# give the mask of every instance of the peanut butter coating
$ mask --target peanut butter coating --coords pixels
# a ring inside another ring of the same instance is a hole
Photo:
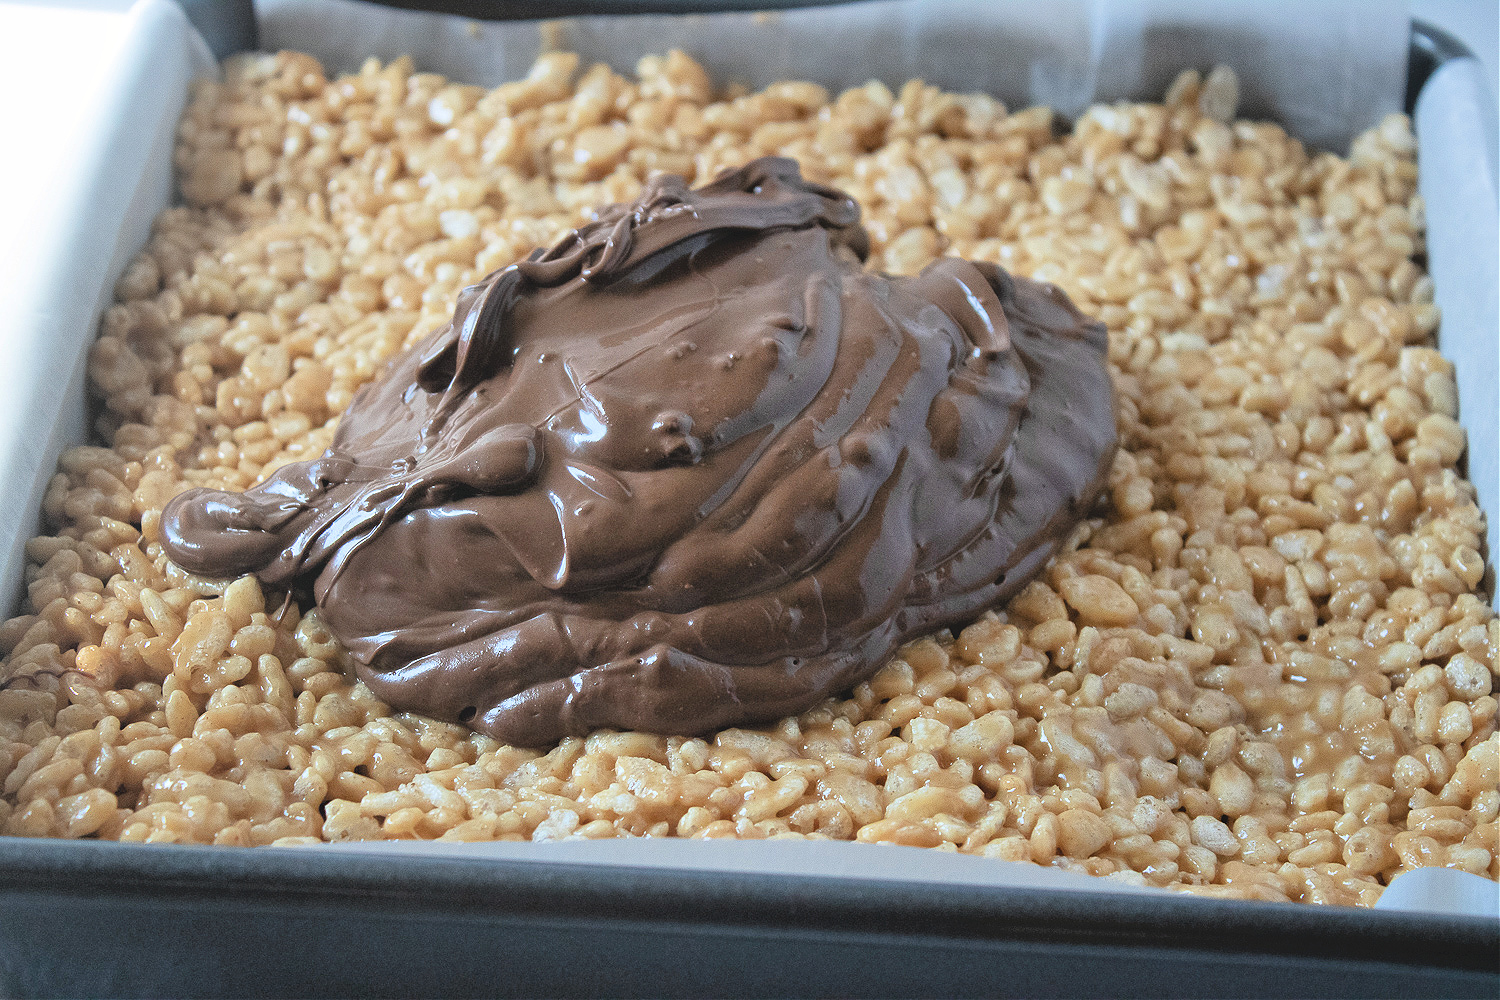
[[[174,498],[162,517],[167,553],[184,569],[220,577],[253,571],[266,583],[311,592],[369,688],[395,707],[466,724],[509,744],[539,746],[604,727],[690,734],[797,713],[869,676],[905,638],[964,621],[1013,593],[1043,565],[1101,491],[1116,441],[1104,326],[1086,319],[1057,288],[1012,277],[997,267],[945,257],[914,278],[890,278],[862,269],[869,242],[847,195],[802,180],[794,161],[766,157],[693,191],[678,177],[656,178],[634,204],[612,206],[551,249],[497,272],[461,294],[453,320],[358,393],[324,457],[286,467],[243,495],[196,489]]]

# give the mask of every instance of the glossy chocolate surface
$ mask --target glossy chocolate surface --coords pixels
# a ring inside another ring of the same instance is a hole
[[[892,278],[863,270],[869,240],[847,195],[802,180],[794,161],[765,158],[691,191],[679,177],[656,178],[634,204],[612,206],[550,250],[498,272],[461,294],[453,320],[359,392],[323,458],[286,467],[244,495],[193,489],[170,502],[162,521],[169,555],[187,570],[220,577],[254,571],[266,583],[310,591],[372,691],[395,707],[463,723],[511,744],[537,746],[602,727],[688,734],[794,714],[870,675],[903,639],[966,620],[1014,592],[1042,566],[1100,492],[1116,442],[1104,326],[1086,319],[1057,288],[1012,277],[996,267],[945,257],[914,278]]]

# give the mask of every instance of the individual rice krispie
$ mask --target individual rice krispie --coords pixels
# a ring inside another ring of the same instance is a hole
[[[1409,122],[1395,115],[1356,142],[1348,158],[1310,153],[1274,125],[1236,121],[1233,74],[1182,74],[1162,103],[1095,106],[1062,136],[1051,113],[909,83],[896,94],[876,82],[834,97],[809,82],[717,94],[701,66],[678,52],[642,61],[633,80],[559,52],[542,56],[526,79],[487,91],[416,72],[405,59],[329,82],[316,60],[293,53],[237,59],[196,93],[181,125],[177,159],[183,204],[161,214],[149,244],[120,281],[91,358],[99,445],[68,450],[43,502],[48,534],[30,541],[25,612],[1,627],[0,824],[6,834],[237,845],[388,838],[823,837],[929,846],[1225,896],[1371,905],[1395,873],[1436,864],[1497,877],[1496,621],[1483,598],[1482,516],[1458,467],[1464,450],[1451,367],[1432,347],[1438,316],[1422,263],[1422,215]],[[189,484],[242,490],[284,463],[320,454],[353,393],[389,357],[447,320],[459,289],[576,226],[592,206],[632,198],[652,171],[682,172],[695,185],[763,153],[796,156],[807,176],[849,191],[862,203],[878,268],[905,275],[947,252],[1054,282],[1109,326],[1121,441],[1107,499],[1036,582],[962,632],[919,640],[852,694],[770,728],[691,739],[609,732],[526,750],[386,707],[345,673],[345,655],[318,620],[255,582],[196,579],[166,562],[158,542],[161,506]]]

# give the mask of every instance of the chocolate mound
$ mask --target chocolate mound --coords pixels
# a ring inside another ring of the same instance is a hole
[[[912,279],[865,272],[868,241],[850,197],[802,179],[793,160],[765,158],[692,191],[680,177],[657,177],[635,203],[610,207],[551,249],[498,272],[461,293],[453,321],[359,392],[323,458],[286,467],[244,495],[193,489],[170,502],[162,518],[168,554],[185,569],[219,577],[253,571],[267,584],[310,588],[334,634],[351,650],[365,684],[395,707],[463,723],[511,744],[538,746],[603,727],[687,734],[794,714],[870,675],[903,639],[963,620],[1012,594],[1042,566],[1101,489],[1115,445],[1112,386],[1105,366],[1106,334],[1054,287],[1012,277],[995,266],[943,258]]]

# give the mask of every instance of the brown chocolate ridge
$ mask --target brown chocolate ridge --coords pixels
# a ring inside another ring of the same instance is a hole
[[[323,458],[286,467],[243,495],[192,489],[169,503],[162,520],[168,555],[187,570],[220,577],[254,571],[265,583],[310,590],[368,687],[395,707],[464,723],[510,744],[538,746],[603,727],[687,734],[792,715],[870,675],[905,638],[963,621],[1017,591],[1046,561],[1101,491],[1116,441],[1104,326],[1085,318],[1056,287],[1012,277],[996,266],[944,257],[913,278],[891,278],[862,269],[869,242],[850,197],[803,180],[794,161],[765,157],[692,191],[679,176],[657,177],[633,204],[611,206],[560,243],[463,290],[452,320],[358,393]]]

